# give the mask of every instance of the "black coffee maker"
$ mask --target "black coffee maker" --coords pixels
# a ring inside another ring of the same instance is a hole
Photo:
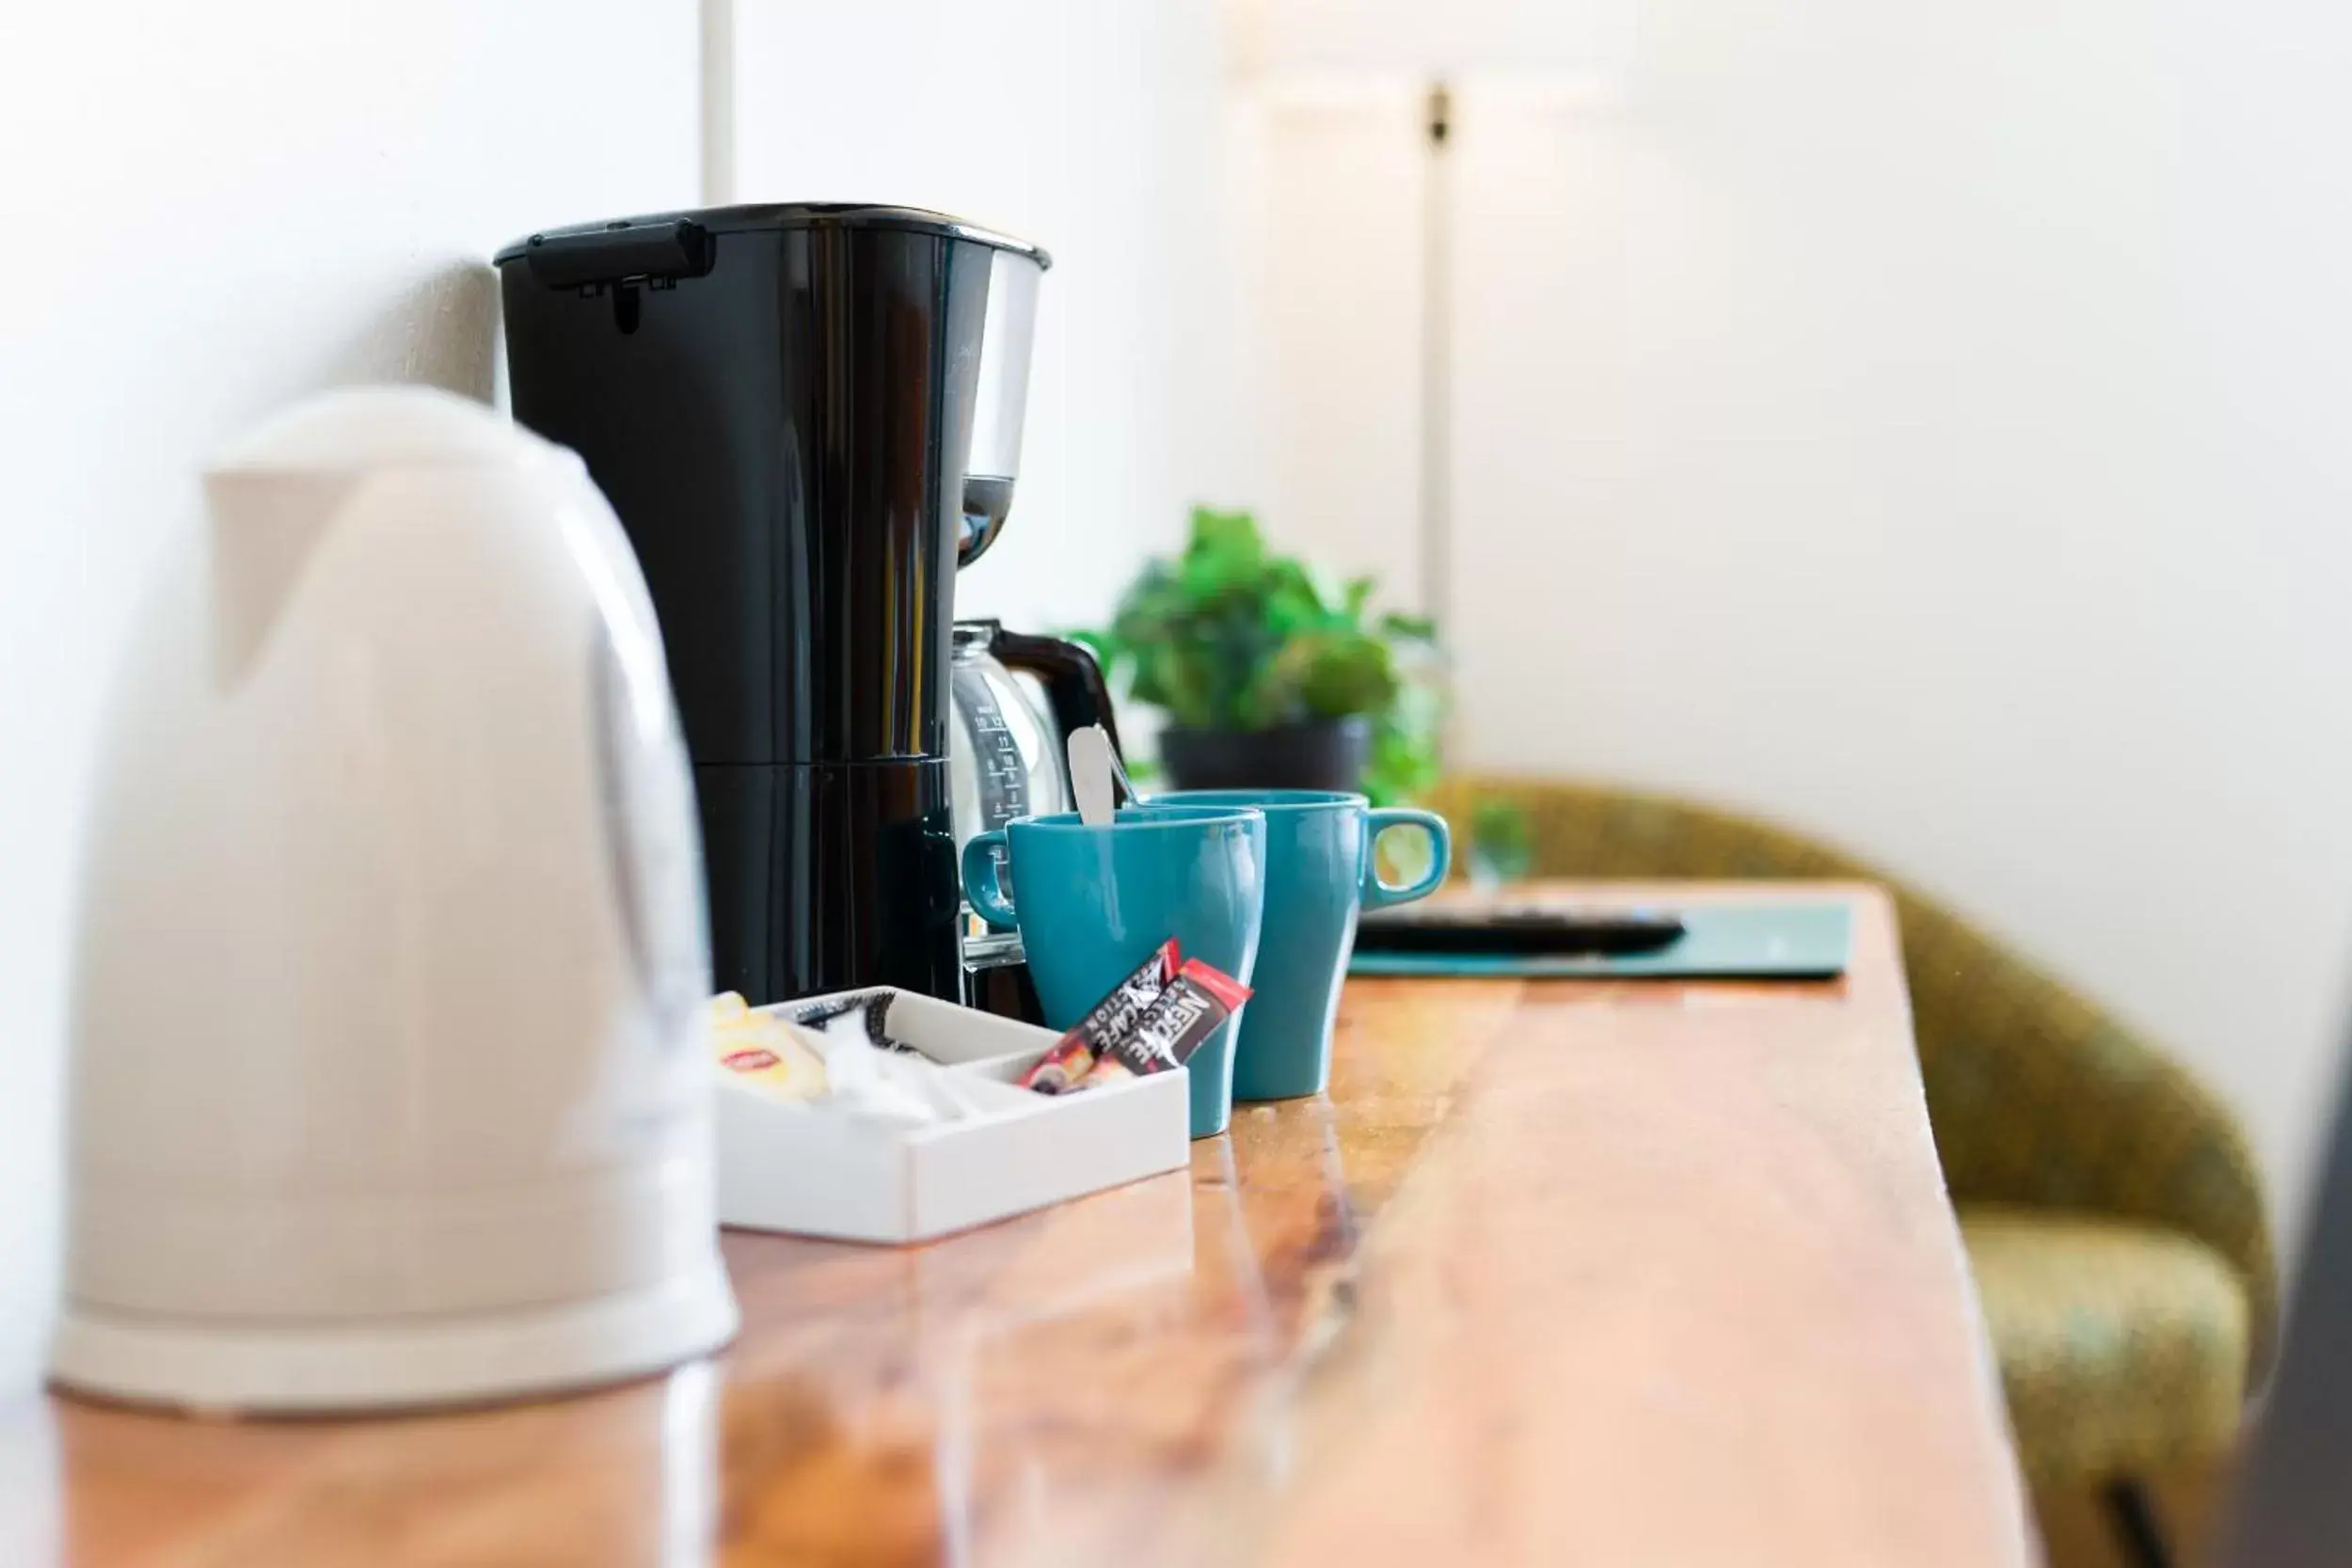
[[[632,538],[661,626],[700,800],[716,982],[756,1002],[881,983],[959,1000],[967,992],[948,757],[954,572],[993,542],[1009,508],[1017,468],[1035,303],[1048,256],[1034,245],[933,213],[886,206],[787,203],[672,214],[546,230],[499,253],[513,404],[520,422],[580,453]]]

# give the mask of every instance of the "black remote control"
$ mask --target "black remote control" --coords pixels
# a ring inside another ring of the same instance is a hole
[[[1360,919],[1356,947],[1360,952],[1525,957],[1619,956],[1657,951],[1678,940],[1686,929],[1678,915],[1653,910],[1583,910],[1522,906],[1456,908],[1442,905],[1369,912]]]

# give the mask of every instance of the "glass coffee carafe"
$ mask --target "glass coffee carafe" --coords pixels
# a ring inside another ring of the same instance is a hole
[[[1023,816],[1045,815],[1073,809],[1065,747],[1071,731],[1099,722],[1118,743],[1111,703],[1099,664],[1088,648],[1069,641],[1011,633],[993,619],[955,623],[950,668],[953,723],[949,749],[954,836],[959,852],[969,838]],[[967,1001],[992,1011],[1024,1017],[1035,1011],[1020,972],[1025,959],[1017,933],[993,932],[966,911],[962,928]],[[1010,869],[1000,861],[998,871],[1010,886]]]
[[[1100,723],[1118,740],[1110,699],[1099,665],[1088,648],[1069,641],[1011,633],[993,619],[957,622],[952,631],[951,690],[955,721],[950,746],[954,833],[959,847],[973,835],[1023,816],[1072,810],[1066,754],[1067,736],[1074,729]]]

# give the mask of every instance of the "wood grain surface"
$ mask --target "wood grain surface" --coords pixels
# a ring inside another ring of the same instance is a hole
[[[49,1398],[0,1408],[0,1563],[92,1568],[479,1568],[513,1564],[1599,1564],[2009,1565],[2034,1556],[1970,1284],[1926,1127],[1890,912],[1876,892],[1842,888],[1857,908],[1855,967],[1844,982],[1802,985],[1388,980],[1349,986],[1329,1097],[1238,1110],[1231,1135],[1195,1145],[1193,1168],[925,1247],[891,1250],[730,1233],[724,1244],[747,1327],[725,1356],[622,1389],[537,1405],[380,1421],[201,1422]]]

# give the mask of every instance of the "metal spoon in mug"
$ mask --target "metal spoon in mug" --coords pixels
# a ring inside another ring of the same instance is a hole
[[[1120,790],[1121,803],[1128,805],[1141,805],[1148,802],[1129,778],[1116,746],[1110,743],[1107,733],[1101,724],[1089,727],[1104,736],[1104,748]]]

